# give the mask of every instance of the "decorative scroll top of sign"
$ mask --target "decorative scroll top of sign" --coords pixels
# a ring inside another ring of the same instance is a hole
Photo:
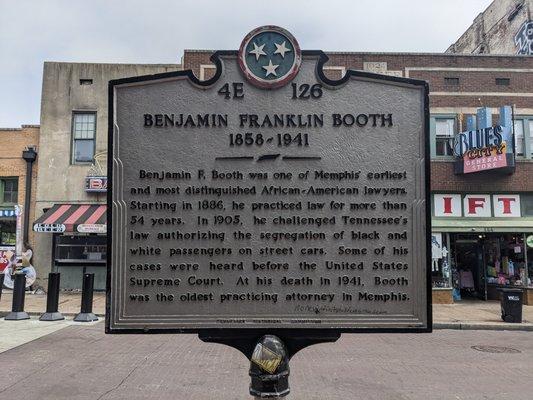
[[[240,68],[247,80],[255,86],[268,89],[281,87],[285,85],[295,77],[299,70],[301,62],[301,51],[297,41],[288,31],[280,27],[274,26],[262,26],[250,32],[241,43],[238,55]]]

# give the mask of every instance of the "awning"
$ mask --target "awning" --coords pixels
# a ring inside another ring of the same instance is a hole
[[[461,232],[468,233],[489,232],[526,233],[533,232],[533,218],[494,218],[488,219],[478,218],[432,218],[432,232]]]
[[[106,205],[92,204],[56,204],[34,222],[33,230],[37,232],[71,232],[94,233],[106,233]]]

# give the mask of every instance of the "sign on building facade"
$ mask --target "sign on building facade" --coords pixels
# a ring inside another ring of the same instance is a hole
[[[533,55],[533,21],[529,20],[523,23],[520,28],[516,33],[514,39],[515,45],[517,50],[517,54],[522,55]]]
[[[513,173],[515,168],[515,151],[514,140],[513,115],[512,106],[504,106],[499,108],[499,125],[492,125],[492,112],[490,108],[484,107],[478,109],[476,118],[472,116],[467,116],[467,131],[456,134],[453,140],[453,153],[457,158],[454,167],[455,174],[465,174],[492,171],[506,173]],[[476,130],[472,125],[478,125]]]
[[[263,27],[251,32],[243,41],[239,51],[218,51],[211,57],[217,71],[212,79],[200,82],[190,70],[112,81],[110,85],[108,224],[110,277],[107,332],[159,330],[194,331],[212,328],[287,328],[352,330],[431,330],[429,264],[431,249],[429,221],[428,95],[426,82],[349,70],[340,81],[329,80],[324,74],[325,54],[319,51],[302,51],[290,33],[278,27]]]
[[[520,195],[516,194],[495,194],[491,195],[487,194],[433,194],[434,217],[479,217],[514,218],[521,217],[521,208]]]
[[[104,192],[104,194],[107,190],[107,177],[105,176],[89,176],[85,178],[85,191],[88,192]]]
[[[511,148],[511,152],[507,152],[507,143],[512,136],[510,127],[495,126],[474,131],[463,132],[456,135],[454,143],[454,151],[457,156],[461,158],[460,164],[464,174],[504,168],[508,167],[507,154],[512,152],[512,141],[510,144]]]

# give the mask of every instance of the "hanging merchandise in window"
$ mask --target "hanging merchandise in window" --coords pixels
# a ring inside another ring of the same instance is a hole
[[[483,237],[484,241],[484,251],[487,273],[487,283],[501,285],[523,286],[525,279],[525,258],[523,234],[502,234],[500,235],[488,235]]]
[[[450,267],[448,259],[448,245],[447,234],[439,233],[432,233],[432,264],[431,268],[432,274],[432,286],[435,288],[446,288],[450,287],[449,280],[450,282]]]

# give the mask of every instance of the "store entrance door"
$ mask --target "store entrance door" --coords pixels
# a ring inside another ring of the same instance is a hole
[[[455,242],[455,254],[456,264],[459,275],[459,285],[461,293],[461,298],[466,299],[478,299],[487,300],[486,282],[483,259],[483,246],[479,239],[476,235],[457,235]]]

